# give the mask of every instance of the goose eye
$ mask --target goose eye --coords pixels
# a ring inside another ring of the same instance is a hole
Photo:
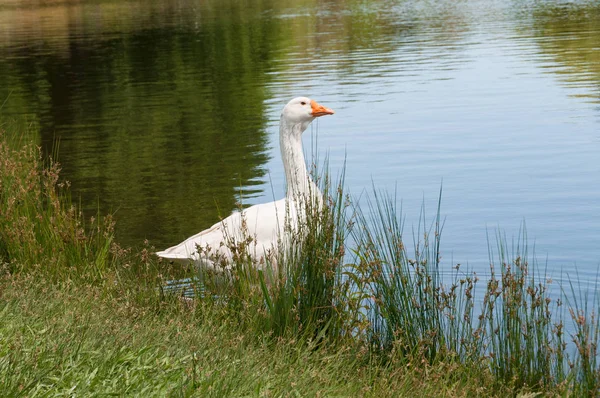
[[[301,105],[305,106],[303,105],[306,105],[306,102],[302,101],[301,104]]]

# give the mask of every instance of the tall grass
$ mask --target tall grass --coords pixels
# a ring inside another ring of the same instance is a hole
[[[430,363],[455,355],[464,360],[472,357],[477,350],[477,340],[471,321],[474,307],[473,292],[476,281],[475,275],[463,274],[457,266],[450,285],[445,284],[440,267],[440,243],[443,225],[440,217],[439,202],[436,220],[431,226],[427,225],[423,210],[417,229],[413,235],[413,251],[412,255],[404,242],[401,212],[397,211],[395,198],[383,193],[376,192],[373,200],[367,200],[369,215],[359,212],[359,226],[356,237],[361,268],[369,270],[373,300],[371,339],[374,348],[385,351],[395,350],[397,355],[422,357]]]
[[[440,201],[435,221],[429,225],[424,221],[424,212],[413,236],[412,253],[407,249],[403,235],[402,214],[397,210],[395,197],[375,191],[374,199],[367,200],[368,214],[358,211],[357,226],[354,231],[359,269],[367,275],[371,313],[369,343],[375,352],[403,358],[409,363],[419,360],[429,363],[457,361],[475,368],[482,366],[492,372],[498,384],[518,390],[546,391],[561,388],[589,396],[597,396],[600,378],[597,347],[599,334],[597,297],[590,301],[582,291],[576,292],[571,284],[571,295],[557,293],[553,299],[549,293],[551,279],[540,273],[534,257],[527,252],[527,237],[525,228],[510,248],[505,236],[497,233],[495,250],[490,244],[490,274],[482,287],[477,274],[461,271],[458,264],[452,273],[443,273],[440,261],[440,242],[443,224],[440,218]],[[563,307],[566,300],[572,322],[571,345],[575,349],[568,350]],[[595,308],[587,308],[592,300]],[[483,298],[476,301],[477,293]]]
[[[348,203],[340,184],[338,190],[332,191],[328,175],[323,175],[323,203],[318,193],[311,192],[306,198],[296,198],[304,213],[293,234],[289,234],[279,251],[277,277],[269,277],[271,284],[266,284],[266,278],[261,278],[261,285],[268,311],[268,324],[277,325],[276,331],[280,334],[287,329],[311,339],[321,339],[326,335],[338,340],[342,336],[349,314],[340,299],[345,296],[343,292],[342,273],[346,239],[350,227],[346,215]],[[286,313],[291,316],[284,316],[282,320],[281,315]]]
[[[565,350],[562,320],[553,318],[553,314],[562,303],[551,299],[548,293],[549,281],[546,275],[538,276],[535,271],[539,271],[534,258],[527,254],[527,232],[523,227],[522,232],[512,247],[512,253],[510,257],[506,238],[498,234],[495,239],[497,244],[495,252],[490,247],[491,273],[484,296],[480,327],[484,329],[488,340],[487,346],[492,370],[498,379],[520,386],[540,387],[560,384],[565,379],[564,366]],[[500,276],[496,276],[496,270],[499,266]]]
[[[370,338],[373,349],[387,351],[394,350],[404,357],[422,356],[430,363],[447,354],[451,348],[456,353],[463,353],[465,344],[457,338],[469,335],[470,319],[456,320],[469,313],[472,306],[469,295],[456,294],[456,289],[465,290],[473,283],[469,277],[463,282],[447,291],[442,283],[440,272],[440,242],[442,226],[439,215],[433,227],[427,227],[424,219],[419,223],[414,242],[414,255],[410,255],[404,241],[401,215],[395,207],[395,198],[375,190],[374,201],[368,200],[369,216],[359,211],[355,239],[357,243],[356,251],[360,269],[367,274],[368,286],[372,292],[372,305]],[[469,330],[459,331],[457,327],[465,327]]]
[[[364,213],[343,191],[343,175],[336,186],[325,174],[319,179],[323,197],[300,200],[305,216],[280,240],[278,250],[258,268],[251,256],[253,237],[228,241],[235,258],[224,273],[202,272],[203,289],[194,301],[183,300],[199,321],[223,322],[238,334],[254,336],[257,341],[293,341],[299,349],[313,351],[335,347],[354,356],[367,369],[397,368],[432,369],[463,369],[447,375],[446,382],[453,383],[466,371],[474,375],[490,375],[499,391],[538,391],[580,396],[598,396],[600,380],[597,347],[600,333],[598,296],[592,298],[573,284],[556,295],[549,295],[549,281],[537,268],[534,257],[528,253],[525,232],[510,249],[503,235],[495,236],[496,247],[490,250],[490,276],[482,282],[473,272],[441,263],[440,245],[443,227],[439,202],[436,217],[430,225],[423,215],[408,245],[404,235],[402,213],[397,209],[395,197],[375,190]],[[68,184],[59,179],[59,164],[42,158],[39,148],[29,144],[15,145],[4,132],[0,139],[0,256],[10,274],[45,276],[58,281],[102,282],[103,289],[113,289],[125,306],[140,306],[160,315],[176,301],[157,288],[174,274],[173,268],[151,256],[151,247],[138,254],[120,248],[114,241],[111,218],[96,217],[86,223],[68,196]],[[183,277],[191,274],[178,271]]]
[[[574,331],[572,336],[572,340],[576,348],[576,356],[567,362],[571,372],[569,376],[572,380],[573,389],[576,394],[584,396],[600,396],[600,370],[598,354],[598,344],[600,340],[600,321],[599,317],[600,297],[597,290],[598,278],[596,278],[596,282],[592,289],[593,293],[590,298],[589,290],[584,291],[581,285],[577,286],[570,282],[569,287],[570,294],[565,297]]]
[[[241,238],[228,237],[227,244],[233,255],[233,264],[227,264],[232,269],[225,275],[201,268],[201,278],[210,293],[202,295],[210,300],[217,298],[233,312],[232,316],[261,332],[280,337],[289,337],[313,343],[325,340],[331,343],[338,342],[351,335],[348,331],[353,329],[361,311],[356,298],[349,291],[351,284],[344,274],[345,245],[351,226],[348,214],[350,204],[348,196],[344,194],[341,182],[334,190],[327,174],[318,177],[322,191],[315,187],[308,194],[290,199],[291,213],[281,216],[285,232],[280,238],[272,256],[263,259],[265,263],[257,265],[251,255],[255,242],[242,221],[244,232]]]
[[[0,130],[0,255],[13,270],[24,270],[28,268],[44,268],[47,274],[59,278],[68,278],[81,272],[101,279],[105,272],[111,265],[111,248],[113,244],[113,222],[111,217],[94,217],[86,224],[81,214],[71,202],[68,192],[69,184],[59,179],[60,165],[51,159],[43,159],[40,148],[30,143],[20,144],[19,135],[13,131],[9,137],[5,131]]]

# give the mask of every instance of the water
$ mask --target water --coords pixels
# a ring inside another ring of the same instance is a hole
[[[347,158],[346,185],[355,197],[374,186],[397,194],[403,205],[408,235],[423,203],[433,218],[439,190],[443,185],[442,214],[446,219],[441,248],[446,264],[463,263],[482,273],[488,269],[487,233],[500,228],[510,237],[517,236],[523,222],[540,263],[556,278],[561,272],[587,279],[595,278],[600,260],[600,5],[595,1],[327,1],[111,1],[13,0],[0,4],[0,113],[3,118],[18,118],[40,128],[39,143],[50,153],[58,139],[63,173],[88,214],[115,212],[119,240],[126,245],[139,245],[146,239],[161,249],[209,226],[238,206],[241,194],[246,205],[282,197],[284,184],[277,139],[279,111],[294,96],[307,95],[336,110],[336,115],[320,119],[304,136],[308,153],[329,154],[331,172],[337,173]]]

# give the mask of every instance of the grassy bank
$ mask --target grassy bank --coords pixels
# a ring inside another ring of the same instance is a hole
[[[0,379],[8,395],[95,394],[231,396],[500,396],[536,393],[570,396],[597,396],[600,381],[597,360],[598,327],[597,302],[549,299],[546,280],[533,274],[526,248],[520,245],[511,253],[501,237],[492,256],[492,276],[484,282],[458,268],[450,279],[441,277],[440,253],[441,221],[420,224],[411,252],[407,248],[393,198],[377,193],[365,212],[354,207],[341,188],[329,190],[330,182],[323,178],[326,206],[305,203],[308,216],[292,239],[284,244],[277,255],[277,269],[255,270],[248,255],[252,240],[230,242],[236,253],[235,265],[223,284],[223,276],[203,275],[204,287],[192,301],[166,293],[162,288],[168,280],[197,276],[196,270],[176,268],[157,259],[149,247],[136,251],[120,247],[114,239],[112,219],[101,215],[85,220],[69,200],[68,183],[61,181],[59,165],[42,159],[36,146],[11,139],[4,132],[0,139],[0,257],[2,265],[0,314]],[[347,248],[348,235],[356,246]]]
[[[4,276],[0,284],[2,295],[0,333],[0,383],[3,387],[3,396],[81,395],[106,394],[146,396],[387,396],[471,396],[486,392],[485,381],[453,364],[440,364],[425,367],[398,363],[381,364],[364,352],[357,351],[355,347],[319,348],[289,339],[270,339],[266,336],[259,337],[237,327],[219,314],[175,300],[153,305],[141,305],[125,296],[110,294],[103,288],[78,284],[56,284],[41,282],[34,276],[13,276]]]

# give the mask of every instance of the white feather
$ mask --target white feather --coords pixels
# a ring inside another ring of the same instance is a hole
[[[172,261],[185,264],[192,262],[197,265],[220,270],[220,264],[215,264],[215,259],[229,263],[233,257],[232,248],[238,242],[250,239],[249,252],[258,268],[267,261],[274,262],[272,255],[278,248],[278,244],[285,240],[285,234],[294,233],[304,213],[302,201],[316,199],[317,203],[321,203],[321,194],[317,187],[309,178],[302,149],[301,135],[316,117],[334,113],[328,109],[305,97],[299,97],[290,101],[283,109],[280,121],[280,144],[286,179],[286,198],[276,201],[252,206],[240,212],[235,212],[220,222],[174,246],[156,253],[159,257]]]

